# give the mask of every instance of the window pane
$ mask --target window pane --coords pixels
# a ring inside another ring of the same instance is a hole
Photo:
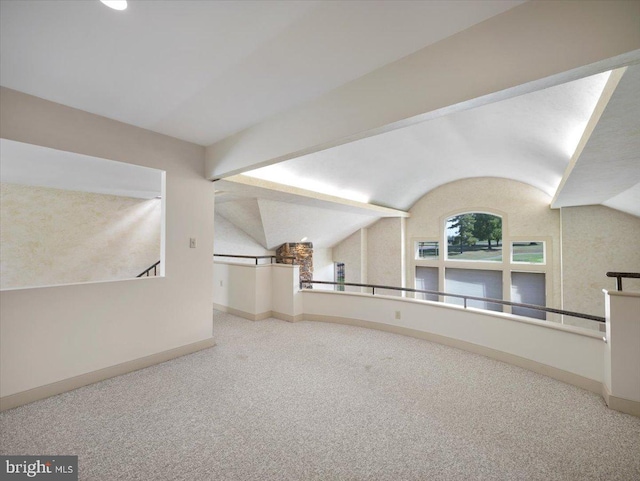
[[[432,267],[426,267],[418,266],[416,269],[416,275],[415,288],[421,290],[425,290],[438,291],[438,268]],[[439,300],[437,295],[415,293],[415,298],[425,300],[437,301]]]
[[[512,272],[511,277],[511,300],[514,302],[544,306],[546,305],[545,286],[545,275],[541,273]],[[512,314],[546,320],[546,312],[514,306],[512,309]]]
[[[345,281],[345,264],[341,262],[337,262],[339,263],[335,263],[334,273],[335,277],[335,282],[341,283],[343,284]],[[337,291],[344,291],[346,286],[340,285],[335,286]]]
[[[497,271],[462,269],[445,269],[445,290],[447,293],[467,295],[495,299],[502,299],[502,271]],[[468,300],[467,306],[472,307],[490,310],[499,311],[503,310],[501,304],[489,303],[484,301]],[[464,305],[463,298],[446,297],[445,302],[458,305]]]
[[[439,243],[436,241],[420,241],[415,243],[415,259],[437,259],[439,255]]]
[[[502,219],[498,216],[482,213],[466,213],[449,218],[446,223],[447,241],[447,260],[455,260],[497,262],[502,262]]]
[[[544,254],[544,242],[512,242],[512,262],[517,263],[526,263],[543,264],[545,263]]]

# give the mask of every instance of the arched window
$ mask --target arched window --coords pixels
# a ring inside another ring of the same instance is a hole
[[[502,218],[496,215],[477,212],[459,214],[446,219],[446,231],[447,245],[446,256],[448,260],[502,262]]]
[[[413,237],[413,254],[410,260],[413,266],[414,285],[416,289],[479,297],[490,299],[502,299],[514,302],[545,306],[546,302],[549,239],[514,236],[509,233],[509,223],[506,214],[477,211],[462,211],[440,219],[440,237]],[[547,320],[548,315],[543,312],[521,307],[509,307],[488,301],[468,300],[467,306]],[[421,293],[415,298],[463,305],[464,301],[458,297]]]

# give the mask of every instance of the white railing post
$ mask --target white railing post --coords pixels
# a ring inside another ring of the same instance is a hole
[[[640,417],[640,293],[632,292],[608,291],[604,289],[605,297],[606,325],[606,338],[607,344],[605,348],[603,395],[608,406],[613,409]]]

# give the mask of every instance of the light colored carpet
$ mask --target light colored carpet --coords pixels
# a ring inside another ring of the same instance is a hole
[[[253,322],[216,312],[214,325],[217,347],[3,413],[0,417],[0,451],[4,454],[78,454],[81,479],[100,480],[587,480],[640,480],[640,419],[607,409],[599,396],[522,369],[426,341],[355,327],[307,322],[293,324],[275,320]]]

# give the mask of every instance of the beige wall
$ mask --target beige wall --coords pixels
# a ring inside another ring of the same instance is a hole
[[[492,263],[491,267],[503,269],[505,273],[504,278],[505,290],[503,294],[505,299],[509,299],[510,293],[507,287],[510,270],[528,270],[532,268],[525,265],[512,266],[508,265],[510,240],[542,240],[546,242],[547,256],[547,306],[561,307],[560,282],[560,218],[559,211],[550,209],[550,197],[541,191],[527,184],[502,178],[470,178],[446,184],[426,194],[410,209],[411,217],[406,220],[407,284],[412,288],[415,277],[415,268],[413,242],[417,239],[424,238],[439,240],[442,248],[444,241],[443,228],[446,218],[458,213],[475,211],[494,213],[503,216],[503,263]],[[477,263],[451,261],[448,265],[458,267],[478,267]],[[436,267],[444,267],[446,262],[442,259],[432,265]],[[440,288],[444,288],[442,277]]]
[[[372,284],[394,286],[403,286],[403,230],[404,218],[382,218],[367,229],[367,247],[368,283]],[[384,293],[391,295],[395,293],[391,291]]]
[[[605,300],[602,289],[614,290],[616,286],[615,279],[605,277],[607,271],[632,272],[640,272],[640,219],[631,215],[602,206],[562,207],[562,244],[564,309],[605,316]],[[624,290],[640,292],[640,280],[626,279],[622,281]]]
[[[341,262],[345,264],[345,282],[356,283],[366,283],[367,279],[365,274],[364,265],[366,265],[366,246],[364,240],[366,237],[366,229],[360,229],[333,247],[333,258],[334,262]]]
[[[160,259],[161,199],[148,200],[42,187],[2,183],[0,189],[0,289],[65,284],[92,281],[126,279],[133,278]]]
[[[213,247],[214,191],[212,183],[204,179],[204,148],[115,121],[3,88],[0,92],[0,136],[12,140],[160,169],[166,171],[166,188],[162,201],[165,205],[165,277],[53,287],[0,291],[0,395],[5,396],[203,340],[212,339],[212,329]],[[197,238],[197,249],[189,248],[189,237]]]

